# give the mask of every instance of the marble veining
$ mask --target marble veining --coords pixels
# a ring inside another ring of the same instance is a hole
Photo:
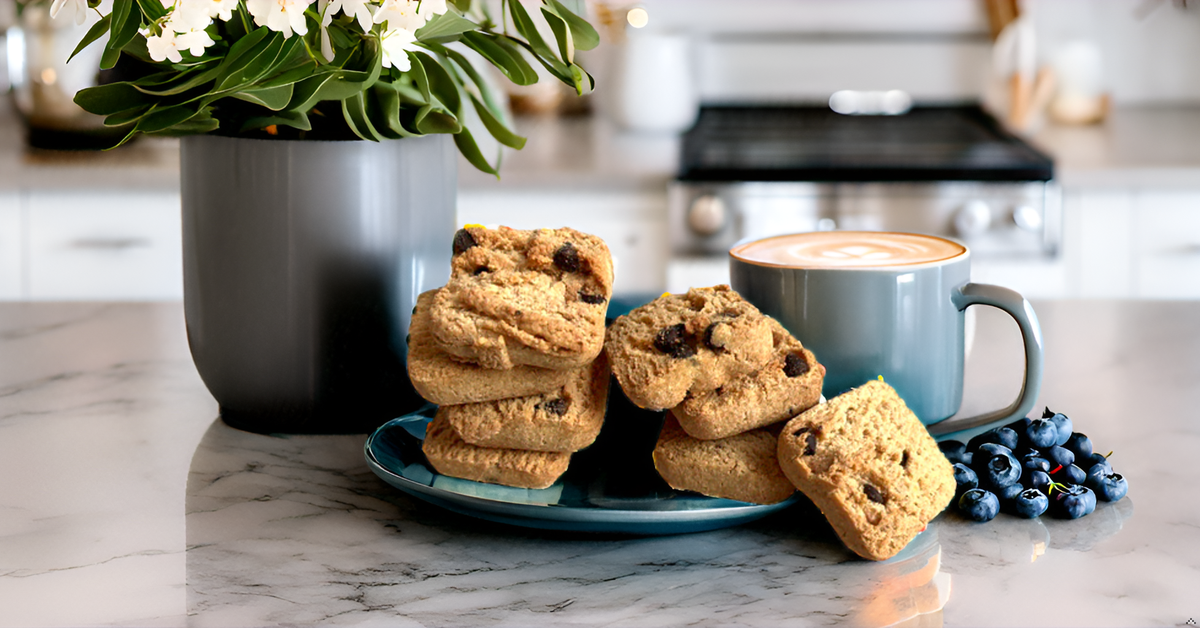
[[[1130,480],[1130,496],[1079,521],[1001,517],[980,525],[946,511],[900,557],[877,564],[850,555],[812,506],[804,502],[759,521],[728,529],[678,536],[645,537],[548,532],[490,523],[447,511],[397,491],[374,476],[363,462],[364,436],[265,436],[228,428],[190,363],[179,304],[0,304],[0,626],[266,626],[270,625],[515,626],[1087,625],[1092,626],[1184,625],[1200,616],[1193,600],[1200,585],[1200,507],[1186,462],[1199,447],[1200,303],[1057,302],[1036,304],[1047,342],[1042,404],[1067,411]],[[976,347],[968,364],[967,395],[1007,398],[993,371],[1010,367],[1008,332],[981,313]]]

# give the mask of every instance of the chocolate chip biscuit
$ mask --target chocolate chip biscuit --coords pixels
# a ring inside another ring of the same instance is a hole
[[[735,378],[757,371],[767,362],[773,351],[772,333],[767,317],[726,285],[710,288],[693,288],[686,293],[665,295],[620,317],[612,324],[606,344],[614,373],[628,398],[640,407],[659,410],[676,407],[690,391],[710,391],[725,385]]]
[[[422,449],[427,459],[437,472],[443,475],[480,482],[516,487],[540,489],[550,486],[567,470],[571,454],[563,452],[539,452],[510,449],[486,448],[471,445],[462,440],[444,416],[439,415],[428,425]]]
[[[604,342],[605,316],[612,289],[613,270],[610,252],[602,239],[567,228],[529,231],[472,227],[459,230],[453,241],[452,275],[446,286],[436,294],[432,304],[431,327],[439,345],[447,353],[491,369],[510,369],[519,364],[560,370],[588,365],[599,354]]]
[[[864,558],[881,561],[897,554],[954,498],[955,484],[952,468],[922,424],[892,388],[882,381],[871,381],[810,409],[787,422],[778,440],[778,461],[787,477],[819,507],[846,546]]]
[[[591,365],[574,371],[569,381],[558,390],[545,394],[439,408],[439,415],[444,414],[459,436],[468,443],[482,447],[567,452],[577,451],[591,444],[600,432],[604,420],[610,377],[606,355],[602,353]]]
[[[419,295],[410,326],[408,344],[407,368],[410,379],[418,393],[426,400],[440,405],[477,403],[512,397],[524,397],[554,392],[561,389],[571,377],[572,371],[546,369],[528,366],[517,366],[508,370],[489,369],[453,358],[438,347],[430,329],[431,305],[437,290]]]
[[[685,431],[691,436],[701,439],[717,439],[789,419],[816,404],[820,398],[825,370],[817,361],[815,356],[774,319],[767,318],[773,335],[774,353],[765,365],[756,372],[735,379],[714,390],[693,391],[673,411]]]
[[[777,460],[777,440],[781,424],[767,428],[759,428],[717,440],[699,440],[688,435],[680,426],[673,414],[668,412],[663,428],[653,454],[654,465],[661,476],[672,488],[697,492],[704,495],[760,504],[770,504],[782,501],[793,495],[796,489],[782,472]]]

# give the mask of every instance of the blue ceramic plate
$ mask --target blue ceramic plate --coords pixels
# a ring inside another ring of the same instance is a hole
[[[788,507],[799,498],[795,496],[779,504],[759,505],[702,496],[669,488],[654,471],[649,453],[653,444],[648,435],[657,433],[657,427],[634,438],[610,415],[603,433],[591,447],[574,455],[567,473],[547,489],[522,489],[468,481],[437,474],[420,451],[426,428],[436,411],[436,406],[427,406],[420,411],[393,420],[377,429],[367,440],[364,453],[369,466],[384,481],[413,496],[455,512],[492,521],[533,528],[592,532],[655,535],[686,533],[722,528],[751,521]],[[620,450],[610,448],[615,441],[623,444]]]

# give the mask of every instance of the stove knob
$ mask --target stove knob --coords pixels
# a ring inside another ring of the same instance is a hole
[[[1029,205],[1019,205],[1012,210],[1012,220],[1020,229],[1030,232],[1039,232],[1043,225],[1042,215],[1033,207]]]
[[[724,228],[726,220],[726,210],[724,202],[718,197],[710,194],[702,196],[694,200],[688,212],[687,221],[690,228],[696,233],[703,236],[710,236],[719,232]]]
[[[985,201],[975,200],[969,202],[958,211],[954,218],[954,224],[957,232],[961,237],[968,238],[981,235],[989,229],[991,222],[991,210]]]

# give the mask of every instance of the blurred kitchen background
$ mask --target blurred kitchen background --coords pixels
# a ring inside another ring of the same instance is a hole
[[[500,181],[460,163],[458,222],[519,227],[570,226],[604,237],[616,257],[618,294],[650,295],[727,281],[725,250],[735,239],[801,230],[850,228],[918,230],[961,239],[975,249],[974,280],[1011,286],[1029,297],[1200,299],[1200,5],[1177,0],[651,0],[635,3],[581,1],[604,42],[580,57],[597,79],[597,92],[581,100],[553,85],[508,90],[518,130],[530,139],[524,150],[505,154]],[[0,0],[0,90],[0,300],[170,300],[182,298],[176,141],[145,138],[112,152],[56,150],[97,141],[95,123],[71,110],[69,94],[97,79],[87,58],[61,65],[87,27],[49,21],[29,11],[18,21],[14,0]]]

